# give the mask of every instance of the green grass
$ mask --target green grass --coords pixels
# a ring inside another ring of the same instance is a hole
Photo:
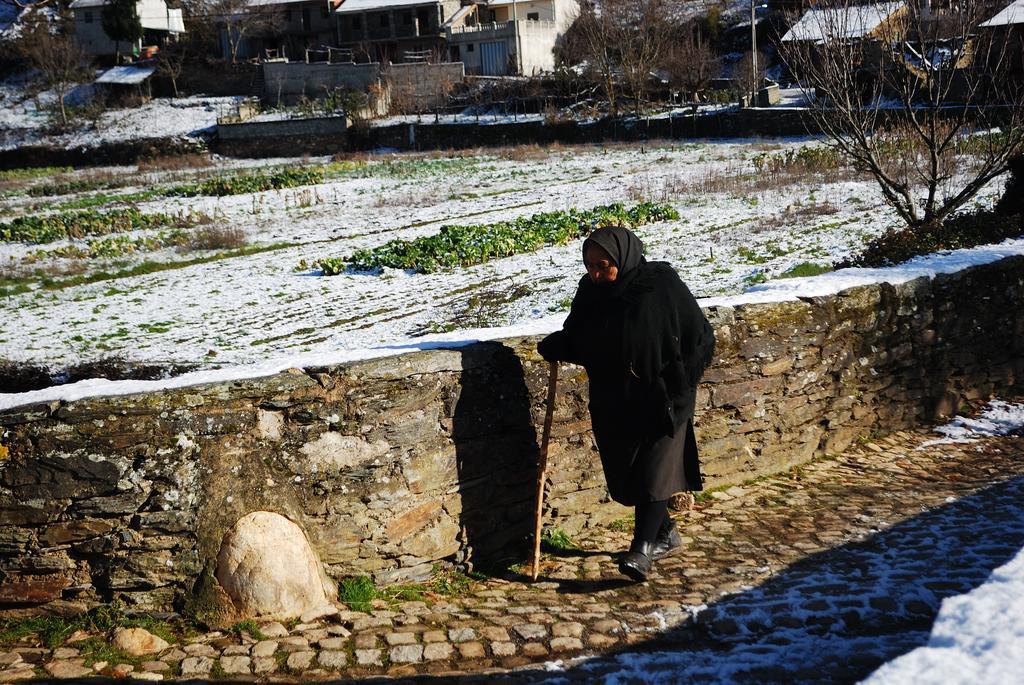
[[[827,273],[833,270],[830,265],[825,265],[808,262],[802,262],[791,267],[777,277],[784,278],[807,277],[819,275],[823,273]]]
[[[635,517],[632,515],[616,520],[607,525],[609,529],[617,532],[632,533],[635,527]]]
[[[560,551],[575,551],[580,549],[579,545],[571,539],[569,535],[560,529],[549,529],[542,532],[541,547],[547,551],[559,552]]]
[[[262,633],[257,623],[250,619],[235,622],[229,629],[230,632],[239,635],[244,632],[254,639],[260,641],[268,639],[266,635]]]
[[[178,641],[176,635],[181,631],[170,624],[147,616],[128,616],[119,604],[114,603],[97,607],[84,614],[69,618],[50,616],[15,619],[0,619],[0,645],[34,637],[51,649],[63,644],[71,634],[78,630],[94,633],[106,633],[117,627],[141,627],[171,643]]]
[[[486,577],[477,573],[466,574],[455,570],[435,568],[432,578],[427,582],[415,584],[406,584],[378,587],[369,576],[344,578],[338,585],[338,599],[355,611],[367,612],[371,610],[375,600],[380,600],[392,605],[410,601],[428,601],[435,597],[456,597],[461,596],[472,590],[476,582]]]

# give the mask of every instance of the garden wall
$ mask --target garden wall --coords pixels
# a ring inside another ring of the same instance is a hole
[[[273,377],[136,395],[27,406],[0,413],[0,604],[7,610],[82,610],[88,603],[116,599],[156,609],[182,605],[200,577],[209,582],[224,530],[253,510],[278,511],[302,526],[332,578],[366,573],[382,583],[425,578],[439,560],[471,565],[523,559],[530,529],[538,427],[542,423],[547,366],[534,352],[535,339],[526,338],[422,352],[329,368],[298,370]],[[1024,380],[1024,258],[1016,257],[932,279],[853,288],[834,296],[779,303],[710,308],[707,312],[718,333],[716,358],[699,390],[697,430],[709,487],[735,483],[843,449],[860,436],[893,431],[957,411],[961,402],[1003,392]],[[550,525],[572,532],[622,517],[626,510],[608,501],[586,411],[586,379],[581,369],[563,364],[553,430],[551,483],[547,506]]]

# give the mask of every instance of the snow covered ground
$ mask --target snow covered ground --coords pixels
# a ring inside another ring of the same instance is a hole
[[[300,260],[342,256],[395,239],[434,235],[442,224],[487,223],[557,209],[587,209],[610,202],[667,201],[679,211],[681,218],[640,228],[650,258],[672,262],[699,297],[730,297],[803,263],[826,265],[859,249],[863,242],[896,222],[871,181],[842,177],[766,185],[753,175],[752,156],[815,143],[806,141],[704,141],[664,147],[628,146],[533,149],[452,158],[379,156],[354,173],[341,173],[316,186],[217,198],[144,197],[135,204],[145,212],[206,212],[218,226],[242,229],[251,244],[276,247],[272,251],[184,266],[197,255],[166,249],[104,260],[25,259],[72,241],[44,245],[0,244],[0,265],[15,274],[36,269],[120,272],[145,261],[177,263],[174,269],[54,289],[38,288],[4,298],[0,308],[6,320],[0,335],[0,358],[60,366],[117,355],[135,361],[196,363],[206,368],[287,362],[299,355],[344,355],[371,348],[416,345],[432,334],[496,327],[530,325],[565,312],[581,272],[578,244],[554,247],[470,267],[424,275],[389,269],[379,275],[357,274],[323,277],[312,269],[296,270]],[[51,212],[79,201],[142,191],[181,181],[182,172],[138,174],[125,167],[74,172],[72,180],[106,174],[128,187],[44,199],[16,191],[0,198],[0,219]],[[777,288],[799,285],[797,281],[766,283],[755,297],[779,299]],[[202,174],[236,173],[239,161],[196,172]],[[996,180],[977,202],[988,205],[1002,188]],[[831,277],[870,280],[879,275],[867,272]],[[268,160],[259,164],[297,164],[301,160]]]
[[[50,91],[31,96],[22,80],[0,80],[0,149],[11,149],[26,145],[45,144],[57,147],[94,147],[101,144],[148,138],[195,137],[211,130],[216,124],[217,117],[231,113],[238,98],[199,96],[155,99],[133,108],[114,108],[106,110],[93,122],[83,122],[79,128],[65,133],[49,133],[56,98]],[[70,94],[66,101],[72,107],[90,100],[90,86],[81,86]]]

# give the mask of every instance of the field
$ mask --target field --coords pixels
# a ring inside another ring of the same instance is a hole
[[[562,148],[514,148],[456,155],[373,155],[334,160],[328,158],[254,161],[161,160],[136,167],[0,172],[0,292],[4,321],[0,336],[0,359],[41,364],[54,369],[107,358],[153,363],[218,367],[257,363],[308,353],[328,353],[404,344],[469,329],[522,325],[565,313],[581,272],[579,239],[476,264],[436,268],[425,274],[403,267],[356,271],[349,257],[399,239],[430,238],[445,224],[485,226],[560,210],[585,211],[618,202],[628,209],[646,201],[671,207],[679,217],[638,226],[649,258],[671,262],[699,297],[734,294],[764,280],[816,273],[896,223],[873,183],[813,141],[706,142]],[[995,182],[977,202],[988,206],[1002,185]]]

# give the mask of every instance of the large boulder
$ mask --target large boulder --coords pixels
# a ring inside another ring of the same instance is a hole
[[[241,616],[286,619],[298,617],[305,612],[328,605],[333,592],[320,564],[304,533],[295,523],[283,516],[272,512],[258,511],[244,516],[224,536],[217,562],[216,577]]]
[[[114,631],[113,638],[113,643],[115,647],[133,656],[139,656],[159,653],[169,648],[169,643],[159,637],[141,628],[119,628]]]

